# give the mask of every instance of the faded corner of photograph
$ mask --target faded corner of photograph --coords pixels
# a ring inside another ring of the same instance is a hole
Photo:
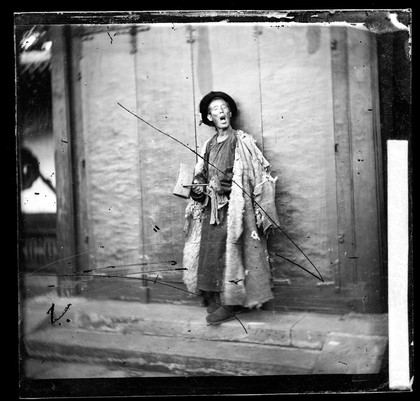
[[[111,19],[85,15],[65,23],[52,23],[57,16],[15,26],[18,161],[19,173],[19,275],[21,376],[26,379],[59,379],[239,376],[244,377],[280,376],[307,377],[388,375],[388,342],[387,141],[409,130],[409,79],[408,32],[396,23],[383,26],[355,11],[344,21],[325,23],[321,18],[313,23],[294,22],[280,13],[274,20],[266,15],[217,23],[186,13],[182,22],[159,21],[144,12],[137,22],[124,13]]]

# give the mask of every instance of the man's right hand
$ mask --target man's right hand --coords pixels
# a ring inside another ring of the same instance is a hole
[[[199,194],[203,193],[204,189],[203,190],[203,186],[192,186],[191,188],[194,193]],[[194,180],[193,184],[199,184],[199,182],[195,180]]]

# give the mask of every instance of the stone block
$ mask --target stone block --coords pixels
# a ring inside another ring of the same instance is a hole
[[[41,332],[34,333],[26,339],[25,344],[29,356],[33,358],[41,358],[47,360],[60,360],[64,362],[83,362],[91,364],[124,365],[131,368],[156,370],[193,375],[269,375],[309,374],[312,370],[320,351],[306,350],[286,347],[236,342],[217,342],[199,339],[154,336],[137,334],[103,333],[73,330],[64,328],[50,328]]]
[[[315,364],[313,371],[314,374],[376,374],[380,372],[386,353],[388,341],[387,337],[379,336],[357,336],[349,334],[337,333],[330,333],[326,338],[325,344]]]
[[[357,336],[359,335],[372,336],[387,336],[388,319],[386,314],[357,314],[335,315],[312,313],[307,313],[304,318],[300,320],[297,324],[292,327],[291,332],[291,342],[292,346],[316,349],[322,349],[327,337],[330,333],[346,333]]]

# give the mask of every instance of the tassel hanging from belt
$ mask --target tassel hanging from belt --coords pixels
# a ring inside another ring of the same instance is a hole
[[[210,224],[219,224],[220,222],[218,216],[218,210],[225,206],[228,202],[227,196],[223,193],[223,189],[220,183],[219,179],[216,174],[210,181],[207,187],[207,194],[211,200]]]

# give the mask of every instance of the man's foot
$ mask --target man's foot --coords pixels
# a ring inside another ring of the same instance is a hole
[[[242,307],[240,306],[223,306],[225,307],[220,307],[214,312],[210,314],[206,317],[206,320],[209,325],[214,325],[229,321],[235,319],[235,315],[242,312]]]

